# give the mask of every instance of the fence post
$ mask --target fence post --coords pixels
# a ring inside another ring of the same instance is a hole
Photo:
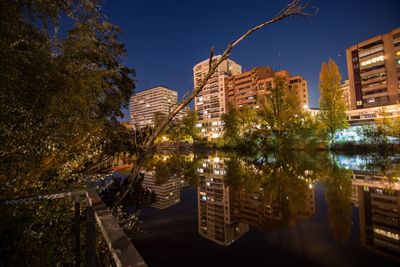
[[[74,227],[74,233],[75,239],[74,237],[75,243],[75,266],[78,267],[80,266],[80,196],[75,196],[74,199],[75,218]]]
[[[86,239],[87,243],[86,256],[86,266],[91,267],[95,267],[96,265],[96,235],[95,222],[94,211],[92,207],[91,207],[88,202],[88,206],[86,208]]]

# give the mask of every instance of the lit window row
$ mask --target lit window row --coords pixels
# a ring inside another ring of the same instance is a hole
[[[366,66],[374,63],[379,62],[384,60],[384,56],[382,54],[381,56],[375,57],[365,61],[361,62],[360,66],[361,65],[362,66]]]
[[[374,228],[374,232],[378,234],[382,235],[391,239],[400,240],[399,234],[383,230],[384,229]]]

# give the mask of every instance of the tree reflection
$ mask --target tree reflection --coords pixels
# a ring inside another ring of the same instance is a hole
[[[376,174],[380,176],[380,183],[387,193],[391,195],[395,193],[395,184],[399,181],[400,173],[400,168],[399,159],[396,155],[380,154],[376,153],[369,156],[365,162],[363,167],[368,170],[373,174]]]
[[[172,177],[180,177],[186,180],[188,184],[193,186],[197,186],[199,177],[197,171],[200,165],[199,158],[194,156],[194,154],[181,155],[177,154],[153,154],[144,162],[143,166],[143,170],[148,171],[154,171],[155,173],[156,181],[158,185],[161,185],[168,181]]]
[[[332,159],[330,168],[326,169],[327,174],[323,176],[323,183],[326,189],[325,196],[328,206],[328,215],[331,229],[334,239],[343,243],[349,239],[351,230],[351,204],[352,186],[351,177],[353,173],[352,171],[341,168],[337,165],[333,157]]]
[[[226,182],[236,190],[240,192],[237,197],[244,199],[244,195],[263,202],[264,213],[259,215],[264,221],[272,219],[284,224],[294,225],[298,219],[311,216],[315,211],[314,183],[319,180],[326,186],[325,196],[328,206],[328,214],[331,230],[335,239],[344,242],[349,239],[351,227],[351,203],[352,187],[351,178],[352,172],[341,167],[337,164],[334,156],[327,153],[315,153],[311,155],[305,151],[293,153],[286,151],[272,154],[260,155],[256,157],[243,159],[238,156],[232,156],[227,163],[227,177]]]
[[[316,212],[315,183],[323,184],[330,229],[334,240],[344,243],[349,239],[352,226],[352,199],[358,205],[370,210],[371,198],[366,197],[362,200],[362,195],[368,195],[364,183],[370,183],[369,193],[386,195],[387,188],[381,185],[383,180],[396,180],[399,174],[399,166],[394,155],[386,157],[374,155],[351,156],[337,155],[321,152],[311,154],[306,151],[281,151],[277,153],[251,155],[244,155],[219,152],[193,155],[161,154],[152,155],[145,163],[143,171],[152,173],[156,178],[156,183],[161,185],[184,180],[191,185],[197,187],[198,204],[199,234],[222,245],[228,245],[248,232],[249,226],[268,231],[278,227],[295,225],[302,220],[309,218]],[[369,230],[378,227],[374,235],[382,235],[383,231],[376,222],[369,218],[375,215],[370,212],[362,215],[360,210],[360,225],[366,225]],[[373,189],[376,183],[380,185],[378,189]],[[360,234],[365,236],[364,227]],[[369,243],[368,237],[364,243]],[[391,232],[386,234],[392,236]]]
[[[314,183],[318,176],[319,171],[316,166],[319,166],[311,156],[305,152],[296,153],[284,152],[274,154],[260,155],[256,157],[243,159],[237,156],[233,156],[227,163],[227,177],[226,182],[230,185],[237,191],[236,196],[242,199],[250,198],[255,199],[262,203],[263,209],[260,215],[260,220],[265,222],[272,219],[284,223],[294,224],[298,216],[310,216],[315,212],[314,191]]]

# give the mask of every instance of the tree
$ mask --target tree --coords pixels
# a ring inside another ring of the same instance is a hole
[[[333,145],[336,133],[340,130],[348,128],[348,125],[346,113],[346,104],[343,96],[343,92],[340,87],[341,75],[338,67],[334,60],[329,59],[328,63],[323,63],[321,67],[319,86],[320,90],[320,108],[319,119],[323,125],[323,129],[327,137],[330,147]]]
[[[1,188],[2,196],[15,197],[47,191],[68,190],[86,185],[85,176],[89,166],[103,157],[107,153],[105,148],[110,141],[109,129],[117,127],[117,118],[122,116],[121,107],[126,107],[134,87],[132,78],[133,70],[126,67],[120,62],[126,51],[124,47],[118,40],[119,28],[105,20],[98,10],[96,1],[49,1],[10,1],[0,2],[0,33],[2,37],[0,41],[0,120],[0,155],[2,162],[0,169],[0,183],[7,186]],[[59,17],[65,17],[73,26],[69,28],[60,26]]]
[[[386,145],[390,140],[391,142],[394,138],[399,140],[400,136],[400,120],[399,105],[396,105],[394,109],[388,111],[384,106],[380,111],[376,119],[375,120],[375,124],[362,127],[362,133],[365,139],[365,142],[370,144],[377,145]]]
[[[238,110],[233,104],[229,102],[228,104],[227,113],[222,115],[222,119],[224,123],[224,141],[226,141],[228,145],[233,147],[244,146],[250,147],[254,144],[253,139],[256,128],[258,121],[257,113],[255,109],[250,108],[246,106],[240,107]]]
[[[294,90],[289,88],[285,80],[279,76],[274,79],[274,85],[271,89],[271,93],[265,97],[260,98],[260,107],[259,114],[261,121],[261,126],[264,131],[264,134],[271,135],[273,144],[278,147],[292,147],[296,142],[296,134],[299,129],[303,127],[305,120],[305,114],[300,104],[300,102]]]
[[[163,131],[163,137],[166,137],[168,141],[177,142],[182,142],[184,141],[189,142],[193,142],[198,138],[199,130],[196,125],[197,123],[197,111],[187,110],[185,115],[181,119],[176,118],[169,123],[167,127]],[[157,111],[154,115],[154,128],[157,128],[160,124],[166,117],[167,115]],[[156,144],[157,142],[167,141],[162,138],[157,138]]]
[[[191,109],[187,110],[185,115],[179,123],[182,137],[183,141],[184,140],[194,141],[198,139],[199,132],[199,128],[197,127],[197,123],[198,119],[197,112]]]
[[[241,137],[239,134],[240,122],[240,120],[239,115],[240,117],[239,111],[232,103],[228,103],[227,113],[223,114],[221,118],[224,123],[224,139],[227,143],[228,145],[235,146],[239,144]]]
[[[133,71],[121,63],[121,57],[125,55],[125,49],[118,39],[120,29],[108,22],[100,12],[97,0],[17,0],[2,0],[0,4],[0,93],[0,190],[1,200],[41,195],[48,192],[72,191],[76,188],[86,187],[92,164],[118,149],[124,149],[122,143],[114,143],[114,139],[128,132],[116,120],[122,116],[121,107],[127,107],[130,96],[134,88]],[[1,204],[0,211],[1,235],[0,250],[6,252],[0,261],[0,266],[63,266],[72,264],[72,243],[70,229],[73,213],[73,201],[70,197],[59,200],[42,200],[14,205]]]
[[[188,97],[184,98],[180,104],[173,110],[172,110],[159,126],[155,129],[154,133],[150,136],[143,145],[143,151],[149,151],[157,138],[178,113],[185,107],[200,93],[216,70],[221,63],[228,59],[234,48],[241,42],[255,32],[266,26],[290,17],[301,17],[305,18],[314,15],[304,11],[308,6],[308,4],[303,5],[300,0],[292,0],[291,2],[270,19],[250,29],[234,41],[230,42],[219,59],[215,60],[213,47],[210,49],[209,66],[208,72],[204,76]],[[137,163],[135,168],[133,168],[130,176],[128,185],[133,184],[139,173],[140,166],[144,160],[139,157],[140,160]],[[120,195],[118,199],[113,204],[112,208],[116,207],[130,190],[128,186]]]

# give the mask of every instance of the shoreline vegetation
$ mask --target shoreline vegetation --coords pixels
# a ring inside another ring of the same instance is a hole
[[[330,151],[334,152],[355,153],[389,153],[400,152],[400,144],[374,144],[376,145],[367,144],[341,143],[339,143],[330,148],[322,148],[324,147],[316,148],[284,148],[284,149],[273,147],[265,147],[264,151],[278,151],[282,150],[291,151]],[[195,143],[192,147],[193,151],[217,151],[215,150],[234,152],[246,151],[246,153],[253,152],[260,152],[264,150],[254,149],[249,150],[247,147],[241,146],[232,146],[222,145],[222,146],[217,143],[205,142]]]

